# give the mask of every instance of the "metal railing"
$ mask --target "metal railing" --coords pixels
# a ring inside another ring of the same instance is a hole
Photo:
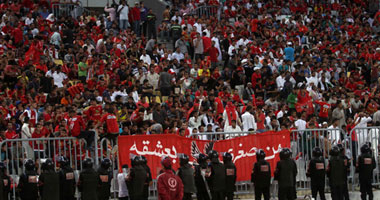
[[[222,11],[222,7],[220,6],[200,6],[192,10],[191,14],[196,15],[201,18],[201,17],[205,17],[208,18],[212,16],[215,17],[217,17],[218,20],[220,20],[220,16]]]
[[[71,16],[74,18],[76,18],[81,15],[86,14],[88,15],[90,12],[89,10],[81,6],[81,4],[65,3],[53,3],[52,6],[52,11],[55,17],[60,18],[58,17],[67,16]]]
[[[16,191],[20,175],[24,172],[23,160],[27,159],[31,159],[35,160],[37,166],[37,172],[41,172],[41,163],[42,159],[52,159],[55,164],[55,168],[57,168],[57,158],[60,156],[65,156],[70,161],[70,165],[73,169],[76,175],[75,178],[77,182],[79,172],[82,168],[82,162],[85,157],[90,157],[89,152],[83,149],[87,145],[85,140],[72,137],[60,137],[55,138],[41,138],[19,139],[5,140],[0,143],[1,148],[0,152],[2,161],[4,162],[8,169],[8,173],[11,178],[12,186],[13,184],[12,190],[9,195],[9,199],[17,199],[17,195]],[[79,192],[75,195],[79,198]]]

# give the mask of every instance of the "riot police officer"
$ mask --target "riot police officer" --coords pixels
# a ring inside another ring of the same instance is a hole
[[[370,147],[368,144],[364,144],[361,148],[361,154],[358,159],[357,165],[357,169],[356,169],[359,173],[359,180],[360,186],[361,198],[362,200],[366,200],[367,198],[367,194],[369,200],[373,200],[372,184],[373,171],[376,167],[376,163],[371,151]]]
[[[344,178],[346,178],[343,180],[345,180],[343,188],[343,199],[345,200],[349,200],[348,183],[348,176],[350,173],[350,159],[346,156],[345,151],[343,144],[337,144],[338,148],[339,148],[340,156],[344,161],[345,169],[346,174]]]
[[[277,162],[277,164],[275,172],[275,179],[278,180],[279,189],[278,194],[279,200],[292,200],[296,198],[295,195],[295,187],[296,181],[295,181],[297,173],[297,167],[295,162],[291,158],[291,153],[290,149],[286,148],[285,148],[280,151],[280,161]]]
[[[100,183],[101,182],[98,174],[93,168],[93,163],[92,159],[88,158],[87,158],[82,162],[83,169],[79,177],[78,188],[81,193],[81,199],[84,200],[98,200],[97,192],[96,192]]]
[[[192,194],[197,192],[196,191],[194,176],[195,172],[191,165],[189,163],[189,157],[185,154],[184,154],[180,156],[180,167],[177,172],[177,174],[181,179],[184,186],[184,193],[183,200],[191,200],[192,198]]]
[[[325,162],[321,148],[317,147],[316,146],[313,150],[312,154],[312,158],[309,163],[306,175],[311,178],[311,183],[312,197],[317,200],[317,195],[319,191],[320,199],[322,200],[326,200],[324,191],[325,187]]]
[[[10,190],[10,186],[11,182],[10,183],[10,178],[7,174],[6,171],[6,167],[4,163],[2,162],[0,162],[0,178],[1,176],[0,185],[0,199],[8,199],[8,195]]]
[[[141,155],[142,161],[142,165],[145,169],[148,175],[148,176],[144,185],[144,200],[148,200],[149,196],[149,186],[151,185],[153,178],[152,180],[152,176],[150,168],[147,163],[147,161],[146,157],[142,156]]]
[[[148,177],[147,172],[143,166],[143,161],[141,156],[135,156],[131,161],[132,168],[131,169],[129,174],[128,175],[127,179],[127,183],[129,194],[131,200],[140,200],[144,198],[144,186]]]
[[[260,149],[256,152],[256,156],[257,162],[254,164],[251,176],[251,181],[253,182],[255,190],[255,200],[261,200],[261,196],[263,195],[264,196],[264,200],[269,200],[270,198],[270,188],[271,174],[271,170],[270,165],[265,159],[266,154],[265,154],[264,150]]]
[[[100,183],[98,191],[97,189],[98,196],[98,200],[108,200],[110,196],[110,191],[112,175],[112,172],[109,171],[109,169],[111,165],[111,160],[107,158],[105,158],[101,161],[101,165],[98,170],[99,177],[101,182]]]
[[[237,176],[236,175],[236,167],[234,163],[232,161],[232,156],[230,153],[226,152],[223,155],[223,163],[226,170],[226,186],[225,195],[227,198],[227,200],[233,200],[234,194],[235,190],[236,192],[236,187],[235,185]]]
[[[25,171],[20,177],[18,188],[20,192],[20,194],[21,200],[37,200],[38,198],[38,177],[37,173],[35,169],[35,163],[32,159],[27,159],[24,164],[25,170]]]
[[[75,181],[74,172],[72,168],[70,166],[70,161],[65,157],[62,156],[58,158],[58,160],[60,167],[59,175],[60,179],[60,200],[74,200],[75,190]]]
[[[217,151],[213,150],[209,152],[209,157],[211,161],[206,172],[206,177],[211,194],[212,198],[212,200],[224,200],[225,198],[226,180],[226,171],[225,167],[219,160],[219,155]]]
[[[328,175],[331,190],[331,194],[332,200],[342,200],[343,198],[343,190],[345,179],[346,174],[344,162],[340,155],[340,151],[338,146],[333,146],[331,150],[330,151],[330,158],[327,169],[327,177]]]
[[[42,172],[40,176],[38,181],[40,190],[41,198],[43,200],[59,200],[60,197],[59,192],[59,176],[57,172],[56,174],[54,167],[55,167],[53,162],[51,159],[47,159],[42,165]]]
[[[197,165],[195,165],[195,182],[197,193],[197,199],[200,200],[210,200],[210,196],[209,196],[207,184],[205,180],[205,175],[207,168],[207,156],[203,154],[199,154],[197,158]]]

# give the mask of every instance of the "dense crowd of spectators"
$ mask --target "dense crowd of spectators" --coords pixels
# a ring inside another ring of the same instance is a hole
[[[92,144],[95,130],[100,137],[108,137],[113,140],[119,135],[152,134],[177,134],[185,136],[199,132],[250,131],[259,133],[270,130],[318,128],[341,128],[349,133],[353,128],[380,124],[380,91],[379,67],[380,59],[380,13],[372,10],[374,6],[372,1],[342,0],[279,1],[235,0],[176,0],[161,13],[154,13],[141,2],[131,5],[124,1],[106,6],[103,14],[84,14],[76,18],[69,16],[54,16],[48,3],[44,1],[19,0],[4,1],[0,5],[1,20],[0,51],[0,94],[1,104],[0,130],[2,139],[76,136],[84,138]],[[213,5],[207,11],[207,15],[197,15],[195,11],[206,5]],[[163,21],[157,21],[157,15],[162,15]]]

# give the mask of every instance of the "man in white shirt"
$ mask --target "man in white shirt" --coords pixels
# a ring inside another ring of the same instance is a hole
[[[246,111],[242,116],[242,119],[243,131],[250,131],[248,130],[252,129],[256,130],[257,128],[257,124],[256,124],[254,116],[251,114],[252,108],[251,106],[247,106]]]
[[[141,57],[140,55],[140,60],[141,60],[146,64],[150,65],[151,63],[151,59],[149,55],[147,53],[146,55],[146,50],[143,50]]]
[[[23,139],[27,139],[32,138],[32,131],[30,126],[29,125],[29,117],[24,117],[24,122],[22,126],[21,133],[21,138]],[[27,157],[33,159],[34,154],[32,149],[29,143],[30,142],[24,141],[22,143],[23,148],[26,150]]]
[[[56,71],[53,72],[52,77],[54,81],[54,86],[55,84],[58,88],[62,88],[63,86],[63,81],[68,78],[67,77],[65,74],[66,73],[61,72],[61,68],[62,67],[58,66],[56,67]]]
[[[358,144],[359,147],[368,141],[368,134],[367,123],[372,121],[372,118],[367,115],[369,114],[363,113],[357,113],[355,117],[355,124],[358,124],[354,127],[356,128],[355,133],[357,134]]]
[[[60,46],[61,41],[61,37],[58,31],[57,30],[53,30],[54,32],[50,38],[50,43],[58,47]]]
[[[117,177],[119,189],[118,195],[118,199],[122,200],[124,199],[128,199],[128,189],[126,183],[126,182],[128,175],[128,165],[123,165],[122,168],[122,172],[120,173],[118,173]]]
[[[129,8],[127,4],[126,5],[126,1],[122,1],[122,2],[119,6],[117,10],[118,13],[119,11],[119,28],[122,30],[124,30],[128,28],[129,26],[128,20]]]
[[[328,131],[328,137],[331,144],[334,145],[340,143],[341,139],[341,135],[340,131],[341,132],[339,128],[339,121],[340,120],[336,119],[334,120],[332,125],[327,128],[331,130]]]
[[[280,92],[282,89],[283,89],[285,81],[285,72],[281,72],[280,76],[277,77],[276,80],[277,87]]]
[[[179,63],[181,59],[182,61],[184,59],[184,55],[185,54],[181,53],[180,48],[177,48],[175,52],[172,54],[172,58],[176,59]]]
[[[241,132],[241,128],[238,126],[237,125],[236,120],[231,120],[231,125],[227,127],[224,131],[225,132]],[[238,134],[226,134],[225,137],[225,139],[231,139],[235,137],[237,137],[240,135]]]

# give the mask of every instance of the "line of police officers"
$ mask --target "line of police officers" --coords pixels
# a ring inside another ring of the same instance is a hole
[[[232,160],[232,155],[228,153],[223,153],[223,163],[219,161],[219,155],[217,151],[211,150],[208,155],[198,154],[197,163],[193,165],[189,164],[189,157],[185,155],[180,155],[180,168],[176,171],[183,184],[183,200],[192,199],[192,194],[196,194],[198,200],[232,200],[234,196],[236,177],[236,167]],[[25,172],[21,175],[17,189],[21,200],[37,200],[40,194],[42,200],[74,200],[76,182],[73,170],[68,159],[62,156],[58,160],[60,168],[59,172],[55,172],[53,160],[48,159],[41,165],[42,173],[38,177],[34,161],[29,159],[24,162]],[[325,176],[329,177],[329,182],[331,190],[331,196],[333,200],[348,200],[347,178],[350,167],[349,160],[345,154],[344,146],[339,144],[331,148],[327,167],[322,151],[318,146],[313,149],[312,158],[309,163],[306,175],[311,178],[312,197],[316,199],[318,192],[321,200],[325,200]],[[77,184],[82,200],[109,200],[112,175],[110,168],[112,162],[107,158],[103,159],[100,167],[96,172],[93,168],[92,159],[88,158],[83,161],[83,168]],[[278,183],[279,188],[278,193],[279,200],[296,200],[296,183],[297,167],[295,161],[291,158],[292,152],[287,148],[280,150],[280,159],[277,163],[274,178]],[[145,156],[135,156],[131,161],[132,166],[127,175],[126,181],[130,200],[147,200],[149,196],[149,186],[153,180]],[[359,174],[360,191],[362,200],[373,199],[372,186],[372,174],[376,166],[369,142],[361,146],[361,154],[358,159],[356,169]],[[271,170],[270,164],[265,159],[265,152],[261,149],[256,152],[257,161],[253,166],[251,177],[255,191],[255,199],[260,200],[263,195],[265,200],[270,200]],[[0,184],[0,199],[8,199],[11,182],[6,172],[4,163],[0,163],[0,176],[3,180]]]

